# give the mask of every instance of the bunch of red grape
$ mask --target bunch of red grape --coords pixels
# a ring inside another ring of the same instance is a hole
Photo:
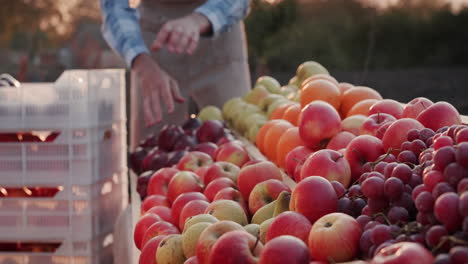
[[[367,168],[366,172],[361,175],[357,184],[353,185],[340,197],[338,207],[340,211],[354,216],[364,229],[360,242],[361,251],[364,258],[370,258],[382,248],[395,243],[405,241],[417,242],[427,247],[437,256],[436,263],[468,263],[463,261],[468,257],[468,127],[461,125],[441,128],[436,132],[427,128],[409,131],[407,141],[403,142],[397,156],[391,155],[391,151],[381,157],[375,162],[366,164]],[[353,203],[358,197],[365,205],[360,213],[356,213],[353,209]]]

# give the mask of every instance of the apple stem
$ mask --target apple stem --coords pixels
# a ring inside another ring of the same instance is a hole
[[[258,244],[260,240],[260,238],[259,233],[256,238],[256,241],[252,249],[251,250],[253,253]]]
[[[298,158],[294,158],[292,159],[302,165],[304,164],[304,161],[302,160],[296,159]]]
[[[360,160],[362,164],[363,165],[368,162],[366,160],[356,149],[353,148],[352,151],[356,153]]]

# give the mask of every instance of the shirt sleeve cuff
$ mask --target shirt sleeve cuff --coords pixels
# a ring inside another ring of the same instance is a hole
[[[131,68],[133,60],[140,54],[143,53],[149,53],[149,51],[146,46],[142,45],[140,46],[135,46],[125,51],[124,56],[125,61],[128,67]]]
[[[211,10],[209,7],[202,6],[198,8],[193,12],[195,12],[204,15],[210,22],[212,27],[212,31],[214,36],[218,35],[221,31],[221,30],[223,23],[223,18]]]

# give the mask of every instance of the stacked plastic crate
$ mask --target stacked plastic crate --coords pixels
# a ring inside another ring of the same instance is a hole
[[[123,70],[74,70],[64,72],[55,83],[27,83],[17,86],[0,86],[0,264],[98,263],[111,263],[113,238],[112,234],[115,222],[126,201],[127,180],[126,173],[125,82]]]

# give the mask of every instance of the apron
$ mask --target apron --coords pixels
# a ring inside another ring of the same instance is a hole
[[[188,101],[189,97],[201,108],[207,105],[214,105],[221,107],[229,98],[242,96],[249,91],[251,85],[247,57],[246,41],[243,22],[239,22],[231,27],[228,31],[222,33],[215,37],[201,37],[194,55],[176,54],[171,53],[164,48],[151,54],[158,64],[175,79],[177,80],[182,94]],[[147,46],[151,46],[159,30],[166,21],[187,15],[206,1],[198,0],[142,0],[140,6],[140,22],[144,41]],[[131,80],[130,143],[131,149],[135,148],[140,140],[144,139],[147,135],[159,131],[164,124],[181,124],[188,116],[188,103],[180,104],[176,103],[175,112],[169,115],[164,110],[162,122],[150,128],[146,128],[144,124],[142,91],[138,86],[136,76],[132,73]]]

